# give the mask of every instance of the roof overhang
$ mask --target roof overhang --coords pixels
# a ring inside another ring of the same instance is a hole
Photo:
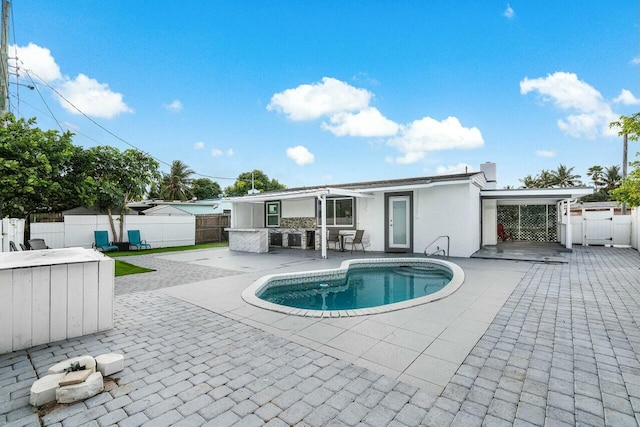
[[[223,198],[222,201],[237,203],[262,203],[271,201],[303,199],[315,198],[323,196],[337,196],[367,198],[372,198],[373,196],[359,191],[337,188],[325,188],[321,189],[316,189],[293,191],[275,192],[271,192],[263,194],[248,195],[244,196]]]
[[[511,205],[526,204],[533,205],[554,204],[560,201],[565,200],[577,199],[584,196],[593,194],[594,189],[590,187],[574,187],[570,188],[554,188],[532,189],[507,189],[483,190],[480,192],[482,200],[496,200],[499,205]]]

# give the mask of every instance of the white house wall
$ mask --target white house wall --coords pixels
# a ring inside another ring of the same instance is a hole
[[[414,252],[423,252],[427,245],[440,236],[450,236],[450,256],[468,257],[479,249],[480,223],[480,207],[479,188],[466,183],[458,185],[435,186],[417,191],[414,198]],[[439,246],[443,248],[445,242],[444,238]]]
[[[493,199],[482,200],[483,211],[482,216],[482,233],[483,245],[497,245],[497,201]]]
[[[471,184],[465,183],[457,185],[436,186],[413,191],[413,249],[416,254],[424,251],[425,247],[439,236],[446,235],[450,237],[450,256],[468,257],[480,248],[480,214],[479,189]],[[383,192],[376,192],[373,199],[357,199],[357,229],[365,229],[365,234],[369,239],[368,251],[385,251],[385,204]],[[442,239],[442,244],[437,244],[442,248],[446,245],[446,241]]]
[[[366,250],[377,251],[384,251],[385,247],[385,225],[384,214],[385,210],[383,193],[375,193],[374,198],[368,199],[360,198],[356,199],[356,220],[357,228],[365,231],[364,240],[369,242],[369,246]]]

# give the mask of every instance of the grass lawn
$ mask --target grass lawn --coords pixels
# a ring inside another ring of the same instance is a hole
[[[223,247],[227,247],[229,242],[217,242],[215,243],[211,243],[196,245],[172,247],[158,248],[135,250],[118,252],[107,252],[104,254],[113,257],[119,257],[151,254],[169,252],[188,251],[190,250],[207,249]]]
[[[126,261],[115,260],[115,275],[116,277],[120,276],[150,272],[156,270],[141,267],[125,262]]]

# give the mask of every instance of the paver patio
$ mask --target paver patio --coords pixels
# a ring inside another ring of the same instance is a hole
[[[117,279],[116,328],[108,331],[0,356],[0,424],[21,425],[203,425],[398,425],[612,425],[638,425],[640,418],[640,255],[632,249],[576,247],[567,264],[543,264],[507,261],[457,260],[470,278],[443,309],[429,303],[403,319],[401,312],[359,318],[341,326],[338,319],[322,319],[313,323],[255,312],[236,299],[238,286],[271,270],[286,271],[337,266],[340,260],[318,261],[305,256],[279,262],[277,256],[231,257],[225,250],[152,256],[160,272],[175,279],[157,287],[181,285],[160,290],[136,292],[142,275]],[[38,418],[28,403],[29,386],[52,364],[66,357],[115,351],[124,353],[128,365],[113,390]],[[451,376],[439,389],[419,375],[434,366]],[[396,346],[408,350],[396,356],[408,365],[404,371],[386,370],[385,359],[396,355]],[[450,313],[449,309],[461,310],[439,333],[436,325]],[[467,355],[455,345],[473,340]],[[463,314],[470,310],[485,318],[484,322]],[[352,352],[337,350],[351,344]],[[462,293],[466,286],[479,292]],[[190,275],[179,274],[195,266]],[[359,357],[354,353],[369,346]]]

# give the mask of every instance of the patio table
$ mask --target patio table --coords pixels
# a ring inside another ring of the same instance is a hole
[[[355,231],[339,231],[338,238],[339,236],[340,250],[341,252],[345,252],[346,250],[344,246],[344,243],[345,237],[351,237],[355,235]]]

